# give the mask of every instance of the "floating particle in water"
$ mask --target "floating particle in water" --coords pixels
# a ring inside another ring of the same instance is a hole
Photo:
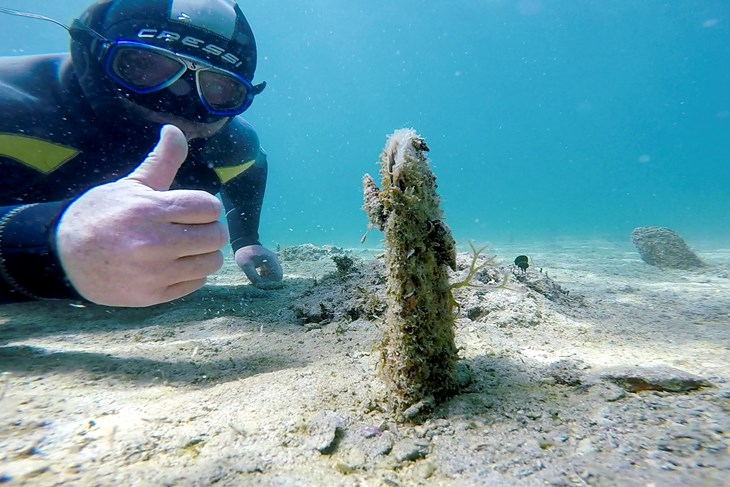
[[[639,162],[643,164],[649,163],[651,161],[651,157],[647,154],[643,154],[639,156],[638,161]]]

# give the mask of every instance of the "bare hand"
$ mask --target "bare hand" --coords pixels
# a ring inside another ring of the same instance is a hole
[[[277,256],[274,253],[260,245],[252,245],[238,249],[235,254],[235,260],[238,265],[244,272],[253,285],[260,288],[275,287],[281,287],[277,285],[283,279],[283,272]]]
[[[179,128],[169,125],[162,128],[159,142],[151,154],[128,177],[90,189],[69,206],[61,218],[56,235],[57,247],[61,262],[70,282],[83,297],[95,303],[113,306],[148,306],[179,298],[203,286],[206,276],[221,268],[223,260],[220,250],[228,240],[227,228],[218,220],[223,209],[218,199],[205,191],[169,190],[179,168],[187,157],[187,141]]]

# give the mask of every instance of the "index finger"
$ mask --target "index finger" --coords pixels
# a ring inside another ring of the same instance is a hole
[[[214,196],[204,191],[192,190],[172,190],[160,194],[164,200],[163,211],[165,220],[171,223],[188,224],[204,224],[216,221],[221,217],[223,207],[221,202]]]

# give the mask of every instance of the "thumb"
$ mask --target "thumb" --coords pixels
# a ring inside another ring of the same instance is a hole
[[[153,150],[137,168],[125,178],[137,181],[157,191],[164,191],[169,189],[180,167],[187,157],[188,151],[187,141],[181,130],[173,125],[164,125],[161,130],[159,141]]]

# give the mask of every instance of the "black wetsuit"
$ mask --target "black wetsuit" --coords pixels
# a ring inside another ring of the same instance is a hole
[[[66,278],[55,250],[55,228],[62,213],[74,199],[89,188],[124,177],[141,162],[156,144],[160,127],[129,119],[125,113],[96,114],[86,102],[66,54],[0,58],[0,303],[42,298],[80,298]],[[267,162],[254,129],[240,117],[235,117],[214,137],[190,141],[188,158],[179,170],[173,188],[198,189],[221,194],[226,210],[233,252],[246,245],[259,244],[258,227],[267,174]]]

